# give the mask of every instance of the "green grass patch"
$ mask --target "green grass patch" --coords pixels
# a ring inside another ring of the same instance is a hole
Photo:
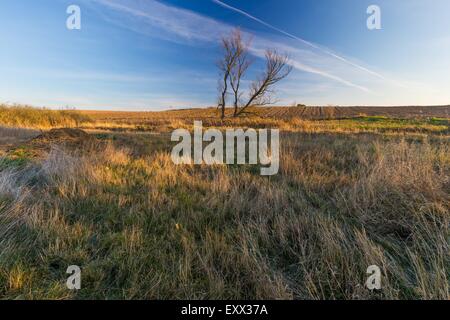
[[[23,167],[27,164],[28,164],[31,159],[32,155],[28,148],[24,147],[19,147],[10,153],[6,156],[2,158],[0,158],[0,170],[7,168],[19,168]]]
[[[331,124],[335,124],[336,128],[347,129],[354,129],[368,131],[379,131],[383,132],[388,131],[406,131],[410,132],[415,131],[419,132],[444,133],[449,131],[449,121],[446,119],[435,118],[429,119],[403,119],[391,118],[383,116],[366,116],[364,117],[359,117],[350,119],[338,120],[331,120]]]

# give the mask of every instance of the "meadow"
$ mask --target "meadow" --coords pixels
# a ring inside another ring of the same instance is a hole
[[[51,111],[22,107],[0,107],[0,298],[5,299],[450,299],[450,277],[450,107],[380,108],[253,108],[242,118],[220,120],[215,108],[158,112]],[[174,144],[170,140],[170,131],[180,128],[192,129],[194,119],[203,121],[204,127],[231,128],[279,128],[281,132],[280,174],[270,177],[259,176],[259,166],[245,165],[174,165],[169,155]],[[76,264],[82,268],[82,290],[72,291],[66,288],[66,268]],[[369,265],[378,265],[382,272],[382,290],[370,291],[365,286]]]

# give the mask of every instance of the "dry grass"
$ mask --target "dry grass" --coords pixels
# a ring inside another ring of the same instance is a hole
[[[255,107],[249,108],[246,112],[245,117],[255,117],[273,119],[281,119],[288,120],[294,118],[299,118],[308,120],[348,119],[363,116],[381,116],[393,118],[409,119],[432,118],[450,118],[450,105],[446,106],[424,106],[420,107],[416,106],[404,107],[312,107],[308,106],[288,107]],[[220,118],[220,111],[216,108],[205,108],[201,109],[191,109],[175,110],[159,112],[130,112],[122,111],[118,112],[104,111],[83,111],[82,113],[98,121],[129,123],[142,123],[154,119],[192,119],[210,118],[215,119]],[[232,117],[233,109],[227,109],[226,112],[227,117]]]
[[[14,143],[18,141],[26,141],[38,135],[40,131],[30,129],[26,129],[0,126],[0,145],[6,145]]]
[[[29,140],[39,135],[39,131],[34,130],[30,129],[15,128],[7,127],[0,126],[0,156],[5,156],[5,151],[9,149],[15,145]]]
[[[175,166],[170,160],[168,136],[109,133],[97,136],[103,141],[77,152],[53,148],[43,161],[32,161],[21,167],[8,166],[0,169],[0,296],[4,298],[100,299],[109,298],[142,299],[281,299],[449,299],[449,217],[450,158],[448,138],[440,136],[387,136],[370,134],[306,133],[292,132],[282,134],[282,154],[280,174],[270,178],[258,176],[255,166]],[[383,270],[382,291],[373,293],[364,288],[366,267],[374,263]],[[65,288],[66,268],[73,263],[82,267],[82,290],[73,293]]]
[[[86,115],[84,115],[76,111],[64,110],[55,110],[41,109],[24,106],[10,106],[0,105],[0,125],[21,128],[25,128],[46,129],[58,127],[76,127],[82,124],[87,124],[91,122],[91,119]]]
[[[449,135],[450,131],[450,106],[442,107],[420,107],[374,108],[352,107],[347,108],[337,107],[281,107],[251,108],[245,116],[236,119],[231,117],[231,111],[227,109],[227,117],[224,121],[220,119],[219,112],[216,108],[179,110],[160,112],[117,112],[85,111],[81,113],[90,117],[93,121],[81,127],[85,129],[92,129],[137,132],[167,132],[180,128],[192,129],[193,120],[202,120],[204,127],[216,127],[225,128],[229,127],[258,128],[278,128],[284,131],[318,133],[346,133],[373,132],[387,134],[408,133],[436,133]]]
[[[81,113],[82,118],[72,118],[75,113],[59,113],[23,108],[10,109],[0,108],[0,123],[33,128],[70,127],[89,128],[94,134],[90,138],[75,128],[42,132],[34,130],[1,127],[0,160],[0,298],[51,299],[212,299],[449,299],[450,146],[449,118],[398,119],[381,116],[364,116],[348,119],[315,120],[280,116],[279,109],[266,110],[269,115],[253,114],[244,118],[221,121],[215,118],[215,109],[158,113]],[[283,129],[280,173],[273,177],[261,177],[256,166],[175,166],[170,159],[170,131],[179,128],[192,129],[192,123],[200,111],[204,127],[267,127]],[[364,287],[367,266],[379,265],[383,273],[381,292],[371,292]],[[65,289],[66,267],[76,264],[82,267],[82,290],[75,292]]]
[[[94,131],[147,132],[165,133],[180,128],[192,128],[193,120],[202,120],[205,127],[279,128],[284,131],[318,133],[347,133],[370,132],[393,133],[436,133],[449,135],[450,131],[450,106],[378,108],[358,107],[274,107],[250,108],[247,114],[239,118],[235,119],[230,116],[231,111],[227,110],[227,118],[222,121],[216,108],[178,110],[159,112],[125,112],[93,111],[59,111],[33,108],[24,106],[7,107],[0,105],[0,125],[13,127],[39,129],[47,130],[54,128],[79,128]]]

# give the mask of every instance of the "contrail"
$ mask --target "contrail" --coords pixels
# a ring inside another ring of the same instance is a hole
[[[289,63],[293,67],[299,70],[319,75],[323,77],[328,78],[341,83],[348,86],[361,90],[367,93],[373,93],[372,91],[365,87],[356,84],[339,77],[331,74],[325,71],[321,70],[305,65],[298,61],[291,59]],[[264,51],[250,48],[250,50],[255,56],[263,58],[265,57]]]
[[[324,53],[329,55],[350,65],[364,71],[368,73],[384,80],[389,80],[385,78],[385,77],[378,73],[368,69],[364,67],[354,63],[330,51],[318,46],[315,44],[294,35],[276,27],[238,8],[229,5],[219,0],[213,0],[211,1],[227,9],[231,10],[249,18],[271,29],[300,42],[318,50],[322,51]]]

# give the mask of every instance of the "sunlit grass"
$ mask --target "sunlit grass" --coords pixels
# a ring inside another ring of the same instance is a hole
[[[450,161],[448,140],[418,137],[409,142],[398,136],[309,134],[291,132],[283,135],[280,175],[271,178],[261,177],[252,166],[176,166],[171,162],[169,137],[112,133],[99,136],[106,143],[77,154],[53,150],[42,163],[34,163],[11,174],[11,169],[0,171],[0,192],[4,200],[0,206],[0,295],[5,298],[47,298],[204,299],[208,298],[247,299],[303,298],[312,299],[374,299],[449,298],[449,269],[448,244]],[[364,289],[367,266],[377,264],[383,271],[383,289],[377,294]],[[82,267],[82,291],[74,292],[65,289],[65,269],[73,263]]]
[[[86,145],[70,140],[79,149],[67,148],[56,139],[46,148],[30,142],[36,131],[0,128],[9,145],[0,159],[0,298],[13,299],[347,299],[449,299],[450,145],[448,118],[398,119],[381,116],[363,116],[345,119],[316,120],[263,118],[258,115],[222,121],[213,117],[202,117],[204,127],[281,128],[281,154],[279,174],[270,178],[259,176],[259,166],[177,166],[172,163],[170,133],[173,128],[192,128],[194,118],[150,117],[139,120],[108,119],[93,117],[91,122],[77,124],[91,130],[95,140]],[[374,264],[380,267],[383,275],[381,292],[371,292],[364,287],[367,267]],[[82,291],[69,291],[65,286],[68,265],[79,265],[82,269]],[[48,118],[38,125],[52,123]],[[39,126],[21,119],[31,127]]]
[[[75,127],[85,123],[90,123],[91,121],[89,117],[78,112],[67,110],[55,110],[41,109],[24,106],[8,106],[0,105],[0,125],[10,126],[14,127],[35,128],[46,129],[58,127]]]
[[[126,113],[71,111],[61,111],[38,109],[23,106],[11,107],[0,106],[0,125],[40,129],[48,129],[58,127],[77,127],[92,131],[150,132],[163,133],[182,128],[192,129],[194,120],[201,120],[205,128],[215,127],[224,128],[233,128],[237,127],[250,128],[277,128],[284,131],[299,132],[377,132],[384,133],[407,132],[426,133],[449,134],[450,123],[448,118],[425,117],[419,118],[393,118],[385,116],[357,116],[349,118],[335,118],[331,115],[321,119],[312,119],[295,116],[288,118],[276,116],[277,108],[272,108],[275,114],[272,118],[264,115],[271,112],[266,109],[254,108],[250,109],[250,113],[244,117],[236,118],[229,117],[224,120],[219,119],[217,109],[198,109],[177,111],[157,112]]]

